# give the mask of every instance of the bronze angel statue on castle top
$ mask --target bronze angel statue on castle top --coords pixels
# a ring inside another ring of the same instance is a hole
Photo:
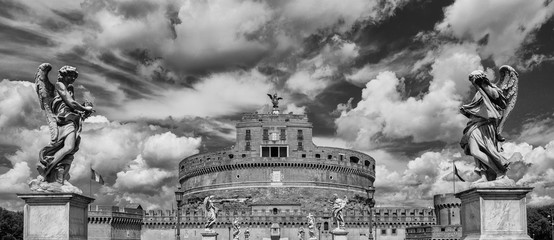
[[[484,72],[480,70],[473,71],[469,76],[469,80],[477,90],[471,102],[462,106],[459,111],[470,120],[463,131],[463,135],[460,144],[466,155],[473,156],[476,164],[475,171],[481,178],[473,183],[472,186],[498,186],[515,185],[514,181],[507,178],[506,175],[510,162],[499,153],[503,150],[500,144],[506,140],[501,135],[504,125],[509,114],[515,106],[518,88],[518,73],[510,66],[505,65],[499,68],[500,76],[498,81],[494,82],[488,79]]]
[[[80,136],[83,121],[93,113],[93,105],[88,100],[81,104],[74,99],[74,88],[73,84],[78,76],[77,68],[70,66],[64,66],[59,70],[57,79],[52,81],[48,78],[48,74],[53,67],[48,63],[43,63],[38,68],[35,78],[36,91],[40,105],[46,116],[50,133],[50,141],[48,145],[41,149],[39,153],[39,161],[37,167],[39,174],[37,178],[32,180],[29,184],[32,191],[47,192],[64,192],[81,193],[83,192],[66,181],[70,179],[69,172],[75,153],[79,150]]]

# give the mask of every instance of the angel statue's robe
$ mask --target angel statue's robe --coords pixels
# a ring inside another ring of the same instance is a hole
[[[484,90],[474,83],[477,88],[477,92],[470,103],[462,106],[460,110],[464,115],[470,119],[466,127],[463,131],[463,135],[460,144],[466,155],[471,155],[469,144],[470,138],[476,142],[480,150],[488,157],[487,162],[475,157],[476,165],[475,172],[481,176],[485,174],[488,180],[493,180],[500,175],[506,175],[508,160],[499,153],[497,135],[498,137],[497,126],[503,116],[502,112],[506,107],[506,100],[501,89],[485,80],[485,84],[489,84],[498,94],[497,98],[488,95]]]
[[[39,153],[39,162],[37,166],[38,171],[48,182],[52,182],[56,181],[62,183],[64,178],[69,179],[68,172],[74,158],[74,154],[79,150],[80,140],[80,134],[82,126],[82,119],[80,114],[68,106],[57,93],[51,104],[51,107],[57,118],[57,135],[53,143],[43,148]],[[67,154],[57,163],[51,163],[54,154],[60,150],[64,145],[65,137],[74,132],[76,137],[73,150]],[[52,169],[51,172],[47,172],[48,169]]]

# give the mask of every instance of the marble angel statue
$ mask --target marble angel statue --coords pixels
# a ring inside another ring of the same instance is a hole
[[[505,123],[508,116],[514,107],[516,102],[518,89],[518,73],[510,66],[505,65],[500,68],[500,76],[499,80],[495,82],[488,79],[484,72],[480,70],[473,71],[469,76],[469,80],[477,90],[471,102],[462,106],[459,111],[469,119],[467,125],[463,131],[463,136],[460,142],[461,147],[466,155],[473,156],[475,161],[475,171],[481,178],[473,183],[472,186],[479,186],[491,180],[503,185],[511,185],[516,184],[505,176],[510,163],[505,157],[500,154],[502,151],[501,142],[505,141],[501,134]]]
[[[314,216],[310,213],[309,212],[307,217],[308,221],[308,226],[309,238],[311,239],[315,238],[315,220]]]
[[[82,104],[78,103],[74,98],[74,88],[73,84],[78,76],[77,68],[70,66],[64,66],[59,70],[57,79],[52,81],[48,78],[48,74],[53,67],[48,63],[43,63],[38,68],[35,78],[36,91],[41,108],[45,113],[50,133],[50,140],[49,144],[40,150],[37,168],[39,175],[36,179],[31,180],[29,186],[32,191],[47,192],[63,192],[82,193],[82,191],[72,185],[68,181],[70,178],[69,171],[75,154],[79,149],[80,137],[83,121],[94,112],[92,103],[86,101]]]
[[[213,202],[213,195],[212,195],[205,198],[203,204],[204,202],[204,210],[206,221],[205,228],[207,232],[211,232],[214,224],[215,224],[217,216],[217,212],[218,210],[215,206]]]
[[[239,240],[239,235],[241,231],[240,228],[240,223],[237,218],[235,218],[232,224],[233,231],[233,235],[232,239],[235,240]]]
[[[335,198],[333,204],[333,219],[336,224],[336,229],[339,230],[344,230],[345,222],[344,223],[343,211],[347,204],[348,200],[347,196],[344,197],[344,199],[340,199],[337,194],[333,194],[334,198]]]

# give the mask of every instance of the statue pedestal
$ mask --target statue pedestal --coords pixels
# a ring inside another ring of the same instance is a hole
[[[42,240],[46,239],[51,240],[87,240],[88,230],[88,205],[95,199],[74,193],[26,193],[16,195],[25,201],[24,212],[24,240]]]
[[[455,194],[461,201],[461,206],[462,240],[499,240],[503,239],[518,240],[531,240],[527,233],[526,194],[533,190],[529,187],[496,187],[492,188],[474,188]]]
[[[332,236],[332,240],[347,240],[347,238],[348,232],[344,230],[340,229],[336,229],[332,231],[331,232]]]
[[[217,240],[218,233],[214,232],[203,232],[201,233],[202,237],[202,240]]]

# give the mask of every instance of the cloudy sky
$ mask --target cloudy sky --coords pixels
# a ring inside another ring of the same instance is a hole
[[[515,162],[509,175],[519,183],[535,187],[528,203],[537,205],[554,202],[554,81],[554,2],[539,0],[434,1],[334,0],[270,1],[228,0],[224,1],[148,0],[54,0],[50,1],[0,0],[0,207],[21,211],[23,203],[14,194],[28,190],[27,182],[36,176],[37,153],[47,143],[49,134],[34,91],[33,77],[40,62],[49,62],[57,69],[64,65],[75,65],[80,73],[76,85],[76,98],[93,100],[97,113],[84,124],[81,149],[77,154],[71,172],[72,182],[89,194],[89,166],[104,175],[106,185],[91,184],[96,204],[124,205],[137,202],[147,209],[172,208],[178,161],[190,155],[231,146],[234,140],[234,125],[243,112],[268,111],[269,103],[266,93],[277,92],[284,97],[282,107],[285,112],[306,113],[314,124],[315,144],[349,148],[370,154],[377,160],[376,200],[379,206],[430,206],[433,194],[452,191],[451,165],[454,160],[465,177],[474,181],[473,158],[462,155],[458,143],[467,120],[457,112],[459,106],[474,95],[466,76],[473,70],[482,69],[493,79],[501,65],[510,64],[520,73],[519,96],[504,133],[507,138],[504,154]],[[458,190],[468,185],[457,182]]]

